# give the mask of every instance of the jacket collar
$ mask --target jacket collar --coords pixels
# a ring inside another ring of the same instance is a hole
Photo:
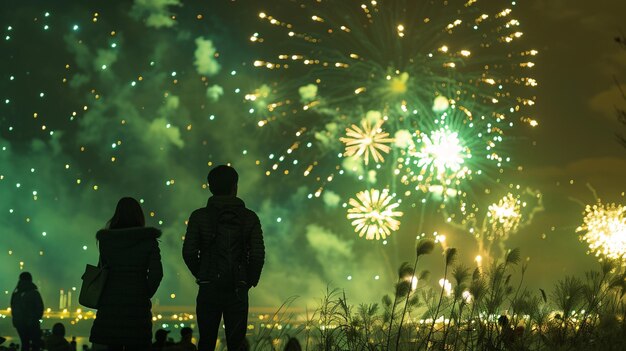
[[[245,207],[244,201],[239,198],[235,196],[229,195],[213,195],[208,199],[207,203],[207,207],[213,206],[216,207],[223,207],[227,206],[232,207],[230,206],[237,207]]]
[[[31,281],[19,280],[16,289],[16,291],[22,292],[34,290],[37,290],[37,286],[32,282]]]

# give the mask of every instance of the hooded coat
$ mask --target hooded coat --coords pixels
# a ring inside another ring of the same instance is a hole
[[[39,321],[43,316],[43,312],[44,308],[42,299],[37,287],[32,281],[20,280],[11,297],[12,322],[14,327],[19,328],[39,327]]]
[[[96,236],[99,243],[100,255],[100,263],[109,269],[108,277],[100,298],[98,311],[91,330],[90,341],[98,344],[111,345],[130,345],[138,350],[150,348],[152,335],[152,326],[151,299],[157,290],[163,276],[159,246],[157,239],[162,234],[158,229],[150,227],[135,227],[120,229],[108,229],[100,230]]]

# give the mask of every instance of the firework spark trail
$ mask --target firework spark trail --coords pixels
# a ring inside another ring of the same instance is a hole
[[[506,245],[510,237],[532,223],[536,215],[545,210],[543,203],[543,196],[540,191],[529,188],[523,189],[519,185],[515,186],[511,185],[510,187],[516,189],[515,193],[508,193],[487,207],[485,212],[473,212],[459,223],[450,220],[446,222],[457,228],[470,233],[474,238],[478,247],[477,262],[492,258],[496,258],[506,253],[508,249]],[[497,250],[493,249],[496,244]]]

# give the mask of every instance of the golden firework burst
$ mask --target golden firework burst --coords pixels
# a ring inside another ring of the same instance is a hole
[[[356,194],[356,198],[351,198],[348,203],[353,207],[348,210],[347,218],[351,220],[356,232],[359,233],[359,237],[364,237],[368,240],[377,240],[384,239],[391,234],[392,231],[398,231],[401,222],[395,217],[403,216],[402,212],[395,210],[399,206],[399,202],[393,202],[393,197],[385,190],[370,189],[366,191],[362,191]]]
[[[373,124],[366,119],[362,119],[360,127],[354,124],[350,128],[346,128],[346,137],[340,138],[340,141],[346,144],[345,156],[352,156],[363,157],[365,165],[368,165],[370,154],[374,161],[378,163],[384,161],[381,151],[388,154],[391,148],[388,144],[392,143],[394,138],[389,138],[389,133],[383,132],[381,128],[384,121],[382,119]]]

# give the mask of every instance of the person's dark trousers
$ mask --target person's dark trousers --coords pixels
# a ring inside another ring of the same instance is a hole
[[[200,284],[197,300],[197,305],[196,310],[199,335],[198,351],[215,351],[218,333],[222,316],[224,317],[224,323],[227,347],[228,351],[238,351],[243,349],[244,341],[247,328],[248,306],[248,294],[247,289],[221,289],[209,284]]]
[[[39,325],[16,327],[19,336],[21,341],[21,351],[39,351],[41,347],[42,339],[42,335],[41,330]]]

